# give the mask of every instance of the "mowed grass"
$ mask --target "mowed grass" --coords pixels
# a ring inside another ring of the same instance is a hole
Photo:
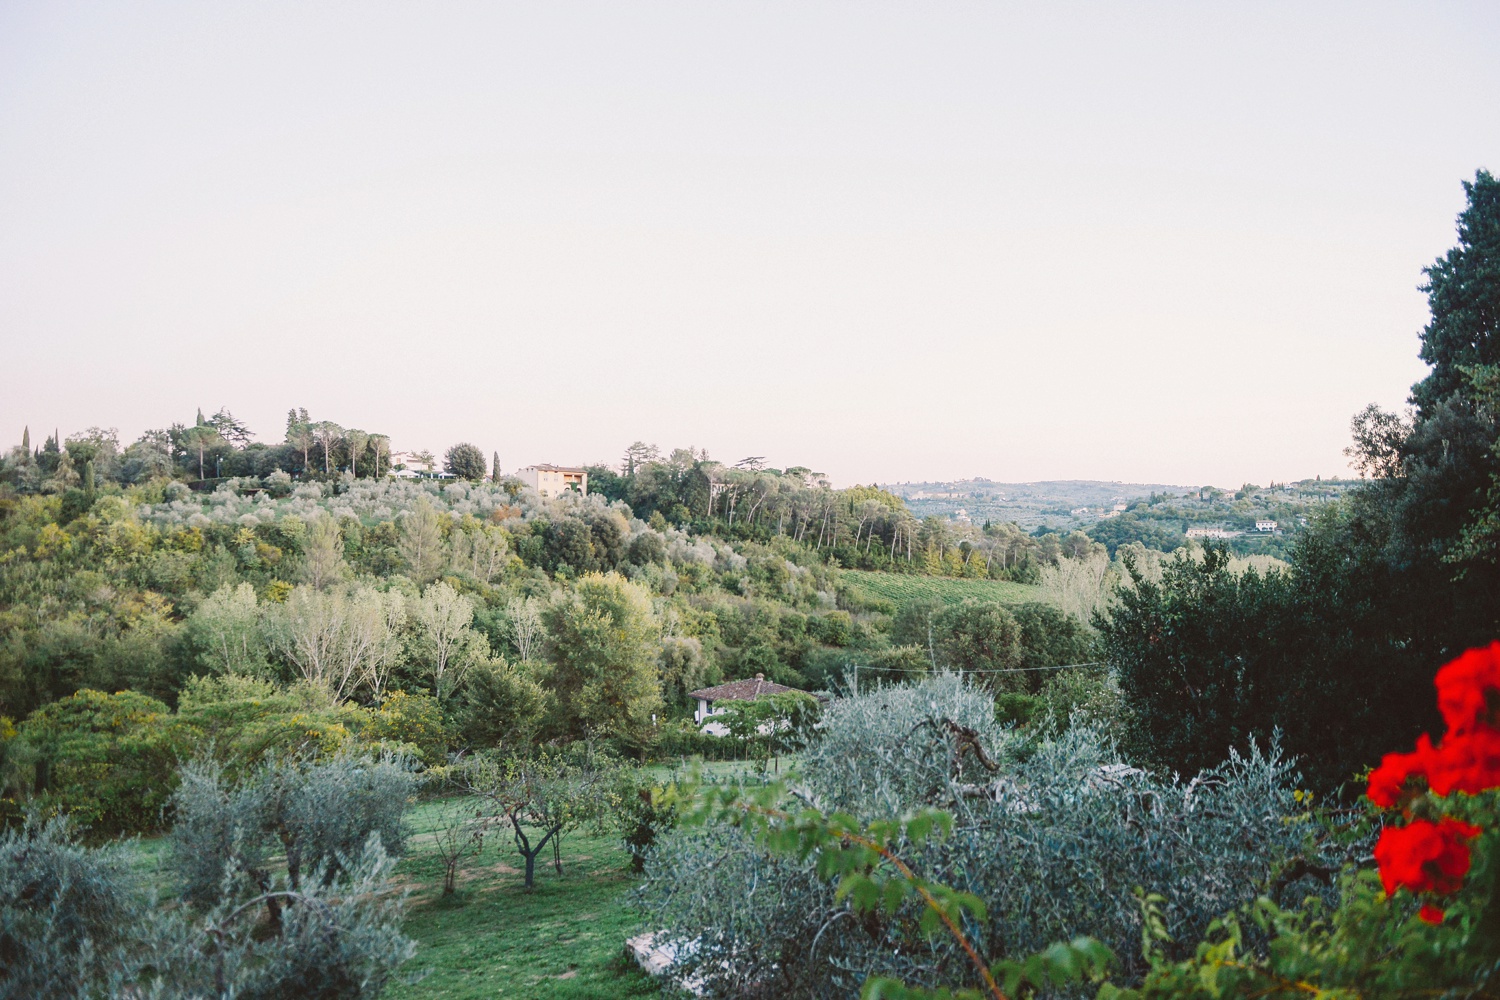
[[[970,599],[1002,602],[1011,604],[1042,600],[1039,587],[1014,582],[910,575],[858,570],[843,570],[841,579],[867,598],[878,598],[890,601],[897,606],[916,600],[935,599],[954,604]]]
[[[395,985],[384,995],[395,1000],[510,998],[517,1000],[589,1000],[657,996],[660,988],[624,955],[624,940],[639,930],[640,917],[628,907],[625,896],[638,878],[630,871],[630,858],[615,837],[590,837],[580,830],[563,841],[563,875],[554,872],[550,846],[539,860],[534,890],[524,890],[522,864],[507,828],[491,824],[480,855],[466,860],[454,896],[442,897],[442,865],[431,836],[438,809],[430,803],[416,806],[407,816],[412,835],[396,876],[410,892],[405,932],[419,944],[416,956],[403,968],[405,972],[427,971],[416,983]]]

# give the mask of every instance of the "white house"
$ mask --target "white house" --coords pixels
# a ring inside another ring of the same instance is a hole
[[[1255,530],[1258,532],[1275,532],[1277,528],[1277,521],[1273,520],[1257,520],[1255,524]]]
[[[1241,533],[1222,528],[1195,527],[1187,530],[1186,537],[1190,539],[1215,539],[1222,540],[1236,537]]]
[[[765,680],[763,674],[759,673],[754,678],[736,681],[690,692],[688,697],[698,700],[698,708],[694,714],[694,720],[705,734],[715,736],[727,736],[730,732],[723,722],[713,720],[713,716],[723,714],[726,710],[724,703],[736,701],[751,701],[759,697],[798,690]]]

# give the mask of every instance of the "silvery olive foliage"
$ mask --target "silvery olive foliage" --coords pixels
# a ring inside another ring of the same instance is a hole
[[[406,898],[391,891],[390,878],[396,859],[385,852],[380,834],[372,830],[359,852],[341,857],[337,877],[329,866],[312,869],[297,890],[281,875],[253,896],[236,890],[244,882],[232,871],[226,874],[223,896],[206,910],[169,913],[159,918],[148,945],[153,975],[132,994],[154,1000],[274,1000],[289,997],[315,997],[330,1000],[364,1000],[378,996],[396,975],[399,967],[415,953],[415,944],[401,932]],[[278,905],[275,929],[269,934],[260,922],[264,903],[272,898]]]
[[[1210,921],[1264,890],[1286,859],[1299,852],[1306,830],[1286,819],[1294,812],[1292,767],[1275,752],[1254,747],[1189,780],[1153,776],[1122,764],[1111,742],[1084,724],[1039,744],[1022,742],[995,724],[989,696],[952,676],[938,676],[914,685],[888,688],[837,701],[825,713],[821,739],[804,753],[791,787],[796,804],[869,822],[936,808],[954,817],[951,834],[896,850],[920,876],[980,897],[989,912],[982,923],[969,918],[965,929],[990,961],[1036,954],[1052,943],[1086,935],[1109,945],[1121,963],[1117,983],[1139,979],[1141,926],[1135,887],[1164,896],[1166,929],[1176,941],[1197,941]],[[768,854],[738,825],[718,823],[672,831],[649,857],[639,901],[653,925],[680,948],[677,972],[711,996],[848,997],[871,976],[887,976],[914,985],[950,985],[969,981],[969,963],[950,936],[928,937],[917,930],[920,906],[906,902],[892,915],[857,911],[836,894],[836,880],[818,877],[814,859]]]
[[[0,831],[0,998],[70,998],[96,995],[96,991],[122,985],[140,965],[133,952],[130,933],[146,910],[132,878],[127,850],[118,844],[94,851],[77,843],[65,817],[44,819],[33,814],[22,827]]]
[[[389,879],[395,861],[383,848],[381,835],[373,830],[354,853],[340,856],[336,875],[331,864],[314,867],[295,889],[286,874],[249,879],[237,864],[224,869],[217,893],[202,893],[192,907],[160,908],[132,869],[128,849],[118,843],[97,848],[80,844],[65,818],[32,818],[21,828],[0,832],[0,998],[75,1000],[111,997],[157,1000],[263,1000],[290,997],[317,997],[326,1000],[367,1000],[378,995],[416,948],[401,932],[405,896],[392,892]],[[276,919],[270,927],[263,919],[268,901],[276,903]]]
[[[312,872],[323,878],[338,878],[349,860],[360,856],[368,836],[377,836],[386,854],[399,855],[404,847],[403,812],[417,785],[410,761],[391,755],[375,758],[346,753],[312,762],[270,762],[239,783],[230,782],[218,764],[204,757],[182,767],[180,785],[171,802],[174,821],[169,862],[181,881],[184,898],[200,906],[211,905],[225,896],[225,879],[245,881],[247,890],[265,891],[271,881],[266,860],[273,855],[285,856],[289,885],[300,890]]]

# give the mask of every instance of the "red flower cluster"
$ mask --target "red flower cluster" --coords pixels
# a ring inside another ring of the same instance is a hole
[[[1435,823],[1427,820],[1416,820],[1403,827],[1388,827],[1383,831],[1374,851],[1384,887],[1388,895],[1403,886],[1414,893],[1429,892],[1447,894],[1458,890],[1471,865],[1470,849],[1465,842],[1479,835],[1481,828],[1450,818]]]
[[[1371,774],[1366,794],[1382,808],[1394,807],[1419,790],[1411,787],[1412,778],[1425,778],[1428,788],[1439,796],[1459,792],[1474,794],[1500,786],[1500,641],[1485,648],[1470,650],[1441,669],[1435,678],[1439,707],[1448,729],[1441,743],[1434,746],[1427,734],[1419,738],[1414,752],[1388,754]]]
[[[1424,733],[1411,753],[1388,753],[1370,777],[1366,795],[1383,809],[1403,805],[1422,792],[1413,779],[1425,779],[1428,790],[1442,797],[1457,792],[1474,794],[1500,786],[1500,641],[1485,648],[1470,650],[1441,669],[1435,678],[1439,708],[1448,729],[1438,746]],[[1449,894],[1459,890],[1472,862],[1468,842],[1482,833],[1480,828],[1449,817],[1436,822],[1419,818],[1402,827],[1387,827],[1382,833],[1374,850],[1386,894],[1390,895],[1403,886],[1414,893]],[[1418,913],[1421,920],[1434,924],[1442,923],[1444,910],[1429,903]]]

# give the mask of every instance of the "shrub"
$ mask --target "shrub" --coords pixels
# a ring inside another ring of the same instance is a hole
[[[366,741],[393,744],[392,749],[401,749],[412,753],[424,764],[432,765],[445,763],[452,736],[437,699],[427,694],[412,694],[398,690],[386,692],[378,709],[371,711],[362,735]]]
[[[846,611],[834,611],[811,618],[807,624],[817,640],[826,645],[841,647],[849,645],[853,638],[853,627],[851,615]]]
[[[18,737],[7,751],[9,762],[33,773],[34,804],[48,811],[66,811],[97,834],[143,831],[157,827],[162,807],[173,786],[178,758],[192,748],[197,734],[191,726],[174,717],[162,702],[128,690],[112,694],[86,689],[34,711],[18,729]]]
[[[861,823],[886,823],[933,806],[952,813],[952,833],[917,847],[900,839],[895,844],[920,875],[989,902],[988,920],[975,930],[986,955],[1019,958],[1079,934],[1091,935],[1125,956],[1140,938],[1139,909],[1130,889],[1139,885],[1170,899],[1163,912],[1166,929],[1177,940],[1194,939],[1219,914],[1254,895],[1283,861],[1298,850],[1302,831],[1282,820],[1291,810],[1291,769],[1277,754],[1252,750],[1188,782],[1160,780],[1120,764],[1110,742],[1083,726],[1041,743],[1023,761],[1009,754],[1014,740],[995,724],[990,695],[947,675],[907,687],[894,687],[835,702],[825,710],[821,739],[803,754],[796,794],[826,815],[837,812]],[[812,858],[768,856],[742,829],[722,824],[673,831],[650,855],[640,899],[670,939],[700,942],[675,972],[701,977],[708,996],[728,996],[751,985],[775,995],[849,995],[871,974],[930,985],[964,982],[970,962],[955,944],[941,939],[913,950],[920,912],[911,905],[867,918],[851,912]],[[1128,959],[1125,974],[1139,978],[1145,963]]]
[[[326,691],[302,684],[282,692],[266,681],[229,675],[215,678],[196,678],[190,681],[180,702],[179,717],[203,735],[203,741],[233,774],[247,773],[268,758],[303,757],[333,755],[357,745],[369,721],[369,712],[354,703],[333,704]]]
[[[145,913],[143,902],[134,891],[126,849],[117,845],[94,851],[76,843],[70,823],[64,816],[45,820],[33,812],[21,827],[0,832],[0,998],[78,997],[112,994],[126,985],[139,965],[131,937]]]

